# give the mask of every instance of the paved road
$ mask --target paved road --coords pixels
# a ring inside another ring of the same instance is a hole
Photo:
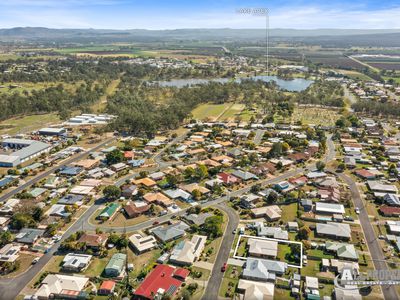
[[[106,144],[111,142],[116,139],[114,138],[110,138],[93,148],[89,150],[85,151],[66,160],[48,169],[42,173],[23,184],[19,186],[13,190],[8,192],[1,196],[0,197],[0,202],[4,202],[8,199],[17,194],[23,190],[28,188],[34,184],[40,181],[56,171],[56,170],[60,168],[61,165],[67,165],[72,163],[83,158],[87,155],[90,153],[88,152],[96,151],[103,147]]]
[[[338,177],[342,179],[350,188],[351,193],[354,206],[360,208],[359,218],[365,237],[370,253],[372,257],[373,263],[376,270],[389,270],[386,263],[382,250],[372,225],[371,224],[368,214],[358,188],[355,181],[350,177],[345,174],[341,173],[335,173]],[[399,299],[396,290],[394,286],[382,286],[382,290],[385,300]]]
[[[204,294],[202,299],[206,300],[211,299],[217,299],[220,285],[222,281],[224,273],[221,270],[222,265],[227,262],[235,237],[235,235],[231,232],[238,227],[239,221],[239,217],[236,211],[230,207],[225,204],[221,204],[216,207],[227,213],[229,218],[225,233],[222,241],[220,247],[213,269]]]
[[[257,128],[254,138],[254,142],[257,146],[258,145],[261,143],[263,135],[264,135],[265,131],[266,130],[258,129]]]

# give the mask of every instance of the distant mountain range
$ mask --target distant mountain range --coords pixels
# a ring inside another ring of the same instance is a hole
[[[240,40],[255,41],[264,39],[266,33],[265,29],[231,29],[227,28],[217,29],[192,29],[158,30],[135,29],[125,30],[97,29],[56,29],[40,27],[15,27],[17,28],[0,29],[0,42],[23,41],[66,42],[120,42],[124,41],[129,42],[171,41],[176,40],[194,40],[225,41]],[[269,32],[270,38],[278,40],[289,40],[306,42],[311,42],[314,40],[326,41],[343,42],[343,40],[357,43],[362,40],[368,40],[368,42],[374,42],[375,45],[379,45],[379,40],[385,41],[385,44],[391,41],[394,47],[398,42],[394,40],[400,40],[400,29],[378,29],[374,30],[352,29],[312,29],[308,30],[290,29],[271,29]]]

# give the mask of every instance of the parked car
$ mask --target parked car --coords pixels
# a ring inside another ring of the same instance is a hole
[[[37,257],[32,260],[32,264],[36,264],[39,260],[41,258]]]
[[[153,225],[158,225],[159,223],[159,221],[155,221],[154,223],[153,221]]]
[[[221,268],[221,272],[225,272],[226,271],[226,267],[227,265],[225,262]]]
[[[355,213],[358,214],[360,214],[360,210],[357,206],[355,209]]]

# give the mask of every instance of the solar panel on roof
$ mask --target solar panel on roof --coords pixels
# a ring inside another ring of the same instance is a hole
[[[167,295],[173,295],[176,291],[178,288],[177,286],[173,285],[171,285],[166,292]]]

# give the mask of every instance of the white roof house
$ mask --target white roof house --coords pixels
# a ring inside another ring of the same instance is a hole
[[[330,237],[337,239],[350,239],[351,237],[351,228],[349,224],[338,223],[330,222],[325,223],[327,224],[321,223],[317,223],[316,226],[316,233],[319,235]]]
[[[6,245],[0,249],[0,262],[14,262],[19,256],[19,254],[21,247],[20,245],[10,244],[8,244]]]
[[[191,265],[201,254],[204,248],[207,238],[206,236],[194,235],[190,241],[182,241],[176,245],[171,254],[170,258],[170,262],[181,265]]]
[[[137,252],[142,253],[146,251],[150,250],[156,247],[157,246],[157,242],[154,236],[143,236],[139,234],[134,234],[128,238],[130,243],[134,248]]]
[[[71,296],[71,294],[77,294],[83,290],[87,284],[89,280],[89,278],[77,276],[73,276],[57,274],[50,274],[45,277],[37,291],[34,295],[35,296],[40,299],[49,299],[51,295],[60,295]]]
[[[92,255],[81,254],[69,253],[64,257],[63,262],[62,268],[66,270],[75,271],[79,272],[87,268],[92,258]]]
[[[315,206],[315,209],[316,213],[331,214],[343,214],[345,213],[345,209],[343,205],[341,204],[327,203],[321,202],[317,202]]]
[[[238,290],[243,292],[244,294],[244,300],[255,300],[262,299],[260,300],[269,299],[273,299],[274,295],[274,289],[275,287],[273,283],[267,282],[258,282],[241,279],[240,278],[238,285]]]
[[[242,277],[246,279],[259,281],[263,281],[274,280],[276,274],[279,275],[284,274],[287,268],[287,263],[279,261],[273,260],[262,259],[254,258],[249,257],[246,261],[245,266],[242,273]]]
[[[249,250],[249,255],[255,257],[275,257],[277,256],[278,248],[278,242],[269,240],[263,240],[259,239],[249,238],[247,244],[248,242]]]

